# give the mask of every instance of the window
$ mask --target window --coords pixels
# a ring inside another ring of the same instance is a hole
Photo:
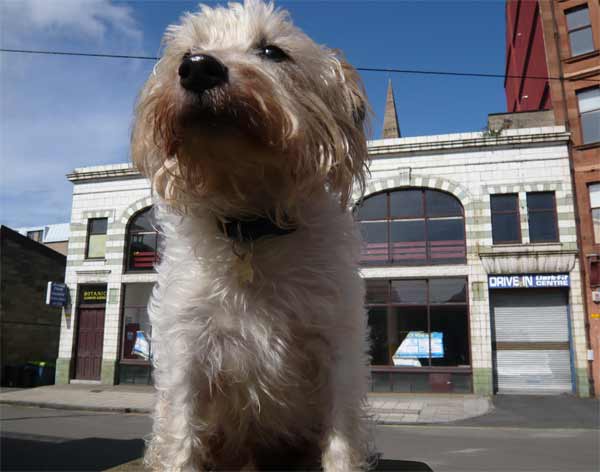
[[[408,367],[470,366],[466,278],[440,278],[429,279],[366,280],[367,289],[366,302],[371,340],[371,363],[375,366]]]
[[[597,87],[576,92],[577,93],[582,133],[582,140],[583,144],[587,144],[591,143],[600,142],[600,87]]]
[[[594,259],[590,259],[589,272],[590,287],[600,287],[600,258],[596,258]]]
[[[365,242],[361,256],[361,261],[366,264],[387,264],[391,263],[401,265],[453,264],[466,263],[466,253],[463,209],[459,201],[451,195],[441,191],[421,189],[408,189],[381,193],[363,200],[357,208],[356,217],[361,224],[361,228]]]
[[[37,242],[42,242],[43,236],[43,231],[41,230],[38,230],[34,231],[28,231],[27,234],[27,238],[31,239]]]
[[[97,218],[93,219],[89,219],[88,226],[88,236],[86,258],[93,259],[103,259],[105,256],[107,225],[107,218]]]
[[[519,208],[518,194],[503,194],[501,195],[491,195],[490,200],[492,223],[492,236],[494,244],[521,243],[521,234]]]
[[[556,212],[556,208],[554,192],[536,192],[534,193],[527,193],[527,203],[529,227],[529,238],[531,243],[542,242],[547,242],[558,241],[558,232]]]
[[[152,330],[147,310],[148,301],[153,288],[153,284],[144,284],[136,283],[124,285],[125,292],[123,306],[123,332],[121,358],[125,360],[149,361],[151,350],[151,334]]]
[[[570,45],[571,51],[571,55],[574,56],[591,52],[595,50],[593,41],[592,28],[590,22],[589,12],[587,5],[569,10],[565,11]]]
[[[152,271],[158,260],[158,252],[159,236],[153,217],[152,207],[149,207],[134,215],[129,224],[128,235],[127,271]]]
[[[596,244],[600,244],[600,183],[595,183],[588,186],[589,194],[591,211],[592,221],[593,228],[594,240]]]

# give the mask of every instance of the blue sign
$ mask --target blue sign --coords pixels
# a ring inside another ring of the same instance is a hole
[[[488,276],[488,284],[490,289],[528,288],[541,288],[564,287],[570,287],[570,278],[568,274],[554,274],[550,275],[546,274],[527,274],[523,275],[500,275]]]
[[[392,357],[397,359],[416,358],[428,358],[430,355],[430,337],[428,333],[419,331],[410,331]],[[431,332],[431,358],[444,358],[443,334],[442,332]]]
[[[67,306],[68,290],[67,285],[63,283],[53,282],[48,282],[46,298],[46,304],[52,306],[59,307]]]
[[[142,331],[136,331],[136,340],[134,346],[132,350],[132,354],[136,354],[146,360],[147,360],[151,357],[150,348],[150,343],[146,337],[145,333]]]

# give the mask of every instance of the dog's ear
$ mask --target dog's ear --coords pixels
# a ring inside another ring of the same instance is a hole
[[[346,96],[351,108],[352,118],[357,126],[368,127],[368,119],[370,115],[370,111],[364,86],[360,77],[356,69],[343,58],[340,58],[340,64],[343,81],[343,86]]]
[[[139,172],[146,177],[151,178],[154,171],[154,167],[150,162],[150,157],[156,153],[156,147],[153,141],[153,132],[150,115],[148,112],[147,96],[148,82],[140,93],[136,105],[134,120],[132,126],[130,148],[130,155],[132,162]]]
[[[368,153],[366,141],[370,129],[369,125],[371,113],[362,81],[356,69],[347,62],[339,51],[334,51],[338,78],[336,98],[341,104],[336,103],[333,108],[339,111],[335,118],[338,130],[340,141],[335,143],[336,148],[334,162],[328,178],[331,188],[340,193],[342,206],[347,206],[351,196],[355,191],[362,193],[365,187],[368,159]]]
[[[174,141],[173,134],[173,127],[168,124],[172,122],[172,98],[162,90],[155,72],[149,78],[142,89],[137,101],[131,135],[130,153],[132,162],[142,175],[152,180],[157,171],[161,168],[169,153],[169,145]]]

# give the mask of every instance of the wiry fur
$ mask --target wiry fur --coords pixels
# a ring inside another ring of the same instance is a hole
[[[132,158],[139,169],[152,180],[157,196],[156,213],[164,238],[156,286],[150,302],[156,385],[158,392],[153,434],[146,453],[146,465],[155,470],[182,471],[252,469],[295,462],[305,469],[320,461],[326,471],[357,470],[365,465],[367,445],[363,408],[368,376],[366,353],[366,324],[363,308],[364,287],[357,271],[359,236],[347,206],[352,185],[363,186],[367,155],[363,121],[367,107],[363,89],[356,73],[337,53],[317,45],[292,25],[285,13],[256,0],[230,5],[227,9],[202,7],[200,13],[183,17],[181,25],[169,27],[165,39],[165,53],[140,95],[132,141]],[[184,53],[212,54],[229,68],[229,83],[204,92],[200,99],[179,86],[177,71]],[[271,217],[277,224],[296,228],[288,235],[264,238],[252,243],[233,243],[219,230],[218,219],[253,217]],[[273,64],[255,52],[260,45],[274,44],[286,51],[292,60]],[[237,269],[239,251],[251,255],[253,280],[242,280]]]

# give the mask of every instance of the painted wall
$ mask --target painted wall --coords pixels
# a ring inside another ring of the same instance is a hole
[[[512,0],[506,0],[506,76],[516,76],[505,80],[505,89],[508,112],[517,112],[550,109],[552,105],[547,77],[548,73],[546,62],[543,31],[539,11],[538,1]],[[545,79],[529,78],[523,78],[527,76],[532,77],[541,77]]]

